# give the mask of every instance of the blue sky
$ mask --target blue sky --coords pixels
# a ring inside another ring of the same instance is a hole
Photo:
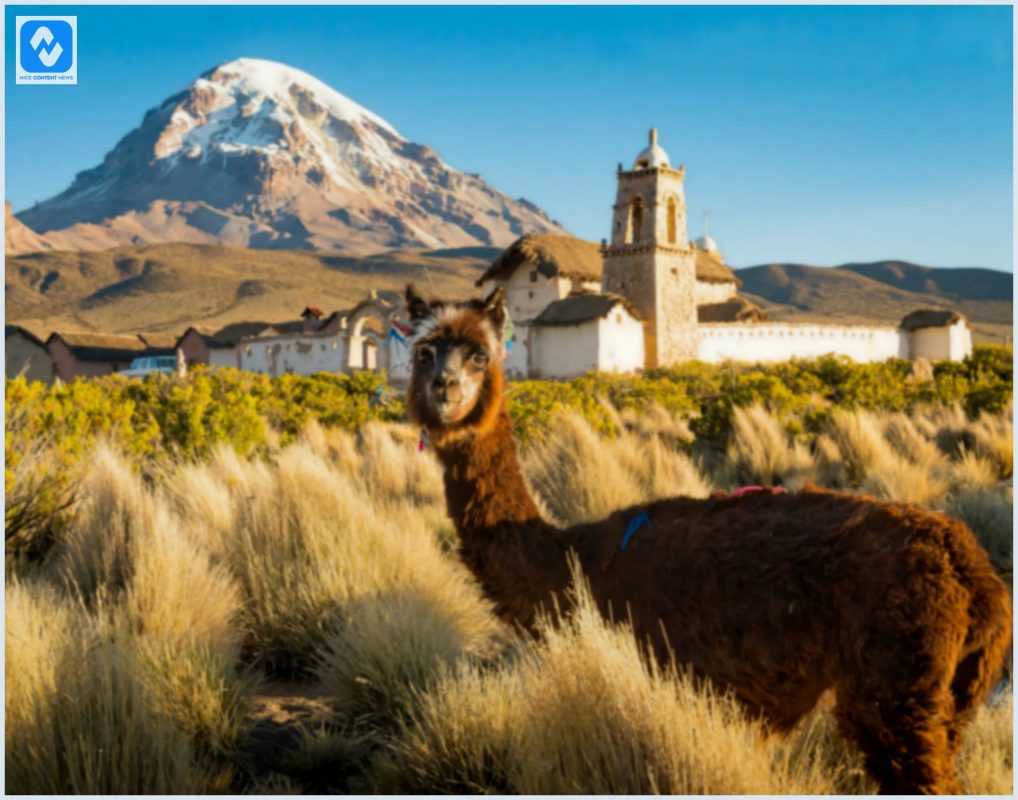
[[[785,260],[824,265],[895,257],[935,266],[1012,267],[1012,9],[1008,7],[300,7],[94,7],[6,6],[6,195],[17,210],[65,189],[77,171],[91,167],[154,106],[215,64],[242,56],[279,60],[309,72],[390,121],[405,137],[433,146],[452,167],[480,174],[502,192],[531,199],[576,234],[595,240],[607,235],[618,161],[629,165],[654,125],[673,161],[684,163],[691,235],[701,234],[703,211],[710,210],[710,232],[734,267]],[[16,86],[14,82],[14,16],[32,13],[78,15],[79,66],[77,86]]]

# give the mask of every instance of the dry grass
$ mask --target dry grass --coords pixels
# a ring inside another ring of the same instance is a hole
[[[145,668],[135,642],[123,618],[102,608],[96,615],[54,601],[53,587],[7,584],[7,618],[6,789],[10,793],[81,794],[202,792],[215,788],[213,777],[197,760],[189,736],[159,711],[144,680]]]
[[[814,461],[807,447],[802,442],[789,438],[777,419],[761,406],[755,405],[744,408],[738,407],[734,410],[733,429],[728,448],[728,457],[735,479],[730,484],[770,485],[785,484],[793,488],[798,488],[814,475]]]
[[[667,444],[661,437],[625,431],[612,440],[600,437],[578,412],[571,410],[561,413],[552,432],[544,442],[535,445],[524,455],[523,468],[529,483],[556,519],[567,525],[600,519],[616,510],[670,496],[706,497],[712,487],[690,458]]]
[[[539,642],[521,642],[514,657],[499,669],[485,670],[468,664],[447,672],[432,690],[421,696],[412,718],[375,768],[375,788],[387,792],[420,792],[560,794],[639,794],[824,793],[843,789],[842,770],[829,767],[840,758],[828,752],[818,758],[819,737],[810,729],[798,748],[767,738],[759,723],[747,720],[734,700],[695,684],[688,676],[663,672],[643,657],[628,628],[607,624],[582,587],[575,610],[566,620],[545,619]],[[845,750],[838,739],[831,737],[822,747]]]
[[[627,628],[606,624],[583,593],[572,617],[545,622],[540,641],[513,640],[494,620],[474,581],[447,550],[456,538],[445,516],[440,470],[431,452],[417,453],[417,432],[407,426],[373,424],[353,435],[311,424],[297,443],[256,461],[219,448],[205,463],[172,464],[146,483],[114,449],[102,445],[90,457],[83,498],[47,561],[33,570],[19,564],[7,575],[6,711],[7,791],[73,793],[348,791],[550,793],[871,793],[857,753],[838,736],[829,710],[818,709],[786,739],[767,738],[732,700],[645,661]],[[910,416],[839,411],[812,445],[761,408],[739,409],[725,458],[693,460],[685,421],[662,410],[615,415],[619,437],[602,438],[577,414],[564,414],[549,438],[523,454],[525,473],[551,515],[571,524],[672,494],[704,496],[715,486],[782,481],[792,488],[806,480],[924,503],[962,518],[983,542],[999,571],[1010,576],[1013,550],[1009,419],[988,416],[969,422],[954,409],[929,409]],[[254,779],[240,768],[247,741],[246,712],[259,677],[296,675],[328,695],[337,712],[327,728],[304,731],[278,770]],[[961,782],[972,793],[1010,792],[1012,703],[1009,692],[1001,703],[981,711],[967,732],[959,766]]]
[[[968,794],[1013,796],[1013,694],[1009,691],[993,705],[981,707],[964,734],[963,746],[959,754],[957,766],[960,783]]]

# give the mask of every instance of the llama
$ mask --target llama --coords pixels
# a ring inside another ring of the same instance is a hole
[[[764,491],[701,500],[679,497],[620,511],[600,522],[561,529],[544,522],[525,485],[505,404],[501,333],[506,320],[503,290],[468,302],[425,301],[408,286],[407,305],[414,330],[412,375],[407,397],[408,416],[425,431],[443,466],[447,508],[460,537],[460,554],[503,619],[532,629],[537,611],[556,597],[564,601],[571,579],[567,554],[575,552],[602,615],[629,618],[635,634],[664,662],[671,658],[735,696],[775,732],[789,731],[827,689],[835,689],[838,727],[864,753],[867,769],[885,794],[960,793],[953,767],[963,725],[988,694],[1005,660],[1011,629],[1010,595],[971,532],[960,522],[912,505],[809,487],[795,494]],[[644,513],[648,522],[633,534],[630,525]],[[620,547],[629,528],[632,541]]]

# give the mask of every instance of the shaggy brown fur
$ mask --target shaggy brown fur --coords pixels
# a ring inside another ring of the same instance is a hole
[[[963,723],[987,696],[1005,658],[1011,631],[1010,596],[972,533],[960,522],[912,505],[809,487],[795,495],[756,491],[737,498],[675,498],[617,512],[604,521],[561,530],[543,522],[525,486],[504,401],[500,353],[492,352],[492,331],[500,332],[504,319],[501,294],[467,304],[425,303],[408,289],[408,304],[420,338],[408,398],[408,415],[426,429],[444,468],[448,511],[459,532],[462,556],[504,618],[531,627],[537,609],[569,588],[568,551],[576,552],[603,614],[630,618],[637,637],[651,642],[660,659],[671,657],[733,693],[780,732],[791,729],[829,687],[837,692],[836,714],[842,731],[859,745],[883,793],[958,793],[953,764]],[[644,510],[652,523],[638,529],[625,551],[619,547],[629,523]],[[459,401],[448,397],[460,384],[469,384]]]

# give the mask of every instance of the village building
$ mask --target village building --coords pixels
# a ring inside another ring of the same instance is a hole
[[[726,263],[715,241],[706,235],[694,241],[688,240],[683,166],[674,167],[652,129],[648,146],[638,153],[630,170],[619,166],[610,237],[598,246],[575,238],[545,234],[525,236],[509,247],[476,282],[486,294],[499,285],[506,290],[507,308],[514,323],[506,370],[510,377],[569,377],[589,370],[621,372],[676,364],[686,360],[764,362],[839,353],[858,361],[878,361],[893,357],[960,360],[971,352],[971,328],[962,315],[952,311],[916,311],[896,326],[771,321],[763,311],[737,293],[741,283]],[[632,334],[638,324],[642,331],[642,348]]]
[[[272,376],[287,374],[309,375],[319,372],[351,372],[355,370],[386,371],[390,379],[397,383],[409,380],[411,364],[410,353],[405,335],[409,330],[400,292],[373,291],[369,297],[349,310],[334,312],[326,317],[320,309],[309,305],[297,321],[270,325],[252,335],[241,338],[235,345],[239,368]]]
[[[168,334],[105,334],[82,332],[53,332],[45,342],[53,363],[53,376],[65,382],[81,376],[97,376],[121,371],[129,367],[133,359],[145,356],[173,356],[176,338]]]
[[[42,340],[26,329],[15,325],[5,325],[5,374],[8,379],[23,376],[28,382],[39,381],[49,384],[53,377],[53,363],[50,354]]]
[[[644,360],[644,333],[641,321],[628,301],[618,295],[598,294],[577,294],[551,302],[528,327],[529,373],[531,377],[575,377],[593,370],[611,372],[631,372],[642,368]]]
[[[229,324],[215,331],[209,328],[195,326],[189,327],[175,344],[184,354],[187,365],[200,364],[208,365],[212,369],[224,367],[240,368],[238,345],[242,339],[255,336],[273,328],[268,322],[239,322]]]
[[[485,295],[502,286],[510,321],[506,328],[506,375],[511,378],[569,378],[592,371],[626,373],[693,360],[763,362],[837,354],[863,362],[889,359],[960,360],[972,351],[971,327],[961,314],[948,310],[917,310],[895,325],[844,324],[774,320],[738,292],[742,284],[725,260],[716,242],[706,235],[690,241],[687,229],[683,165],[675,167],[652,129],[649,142],[627,170],[619,164],[610,236],[598,244],[573,237],[549,234],[526,234],[507,248],[475,282]],[[53,374],[66,380],[81,374],[101,374],[125,368],[134,357],[181,351],[186,363],[235,368],[268,375],[385,371],[395,385],[407,383],[411,373],[410,330],[401,293],[374,291],[355,307],[326,314],[319,306],[307,305],[297,319],[279,323],[235,322],[216,330],[192,326],[176,341],[165,335],[138,337],[91,334],[53,334],[47,342]],[[28,363],[33,342],[18,333],[15,358],[8,346],[8,375],[18,363]]]
[[[947,310],[917,310],[906,316],[902,321],[900,328],[907,340],[908,358],[934,360],[960,360],[971,352],[971,328],[965,317],[958,312]]]

